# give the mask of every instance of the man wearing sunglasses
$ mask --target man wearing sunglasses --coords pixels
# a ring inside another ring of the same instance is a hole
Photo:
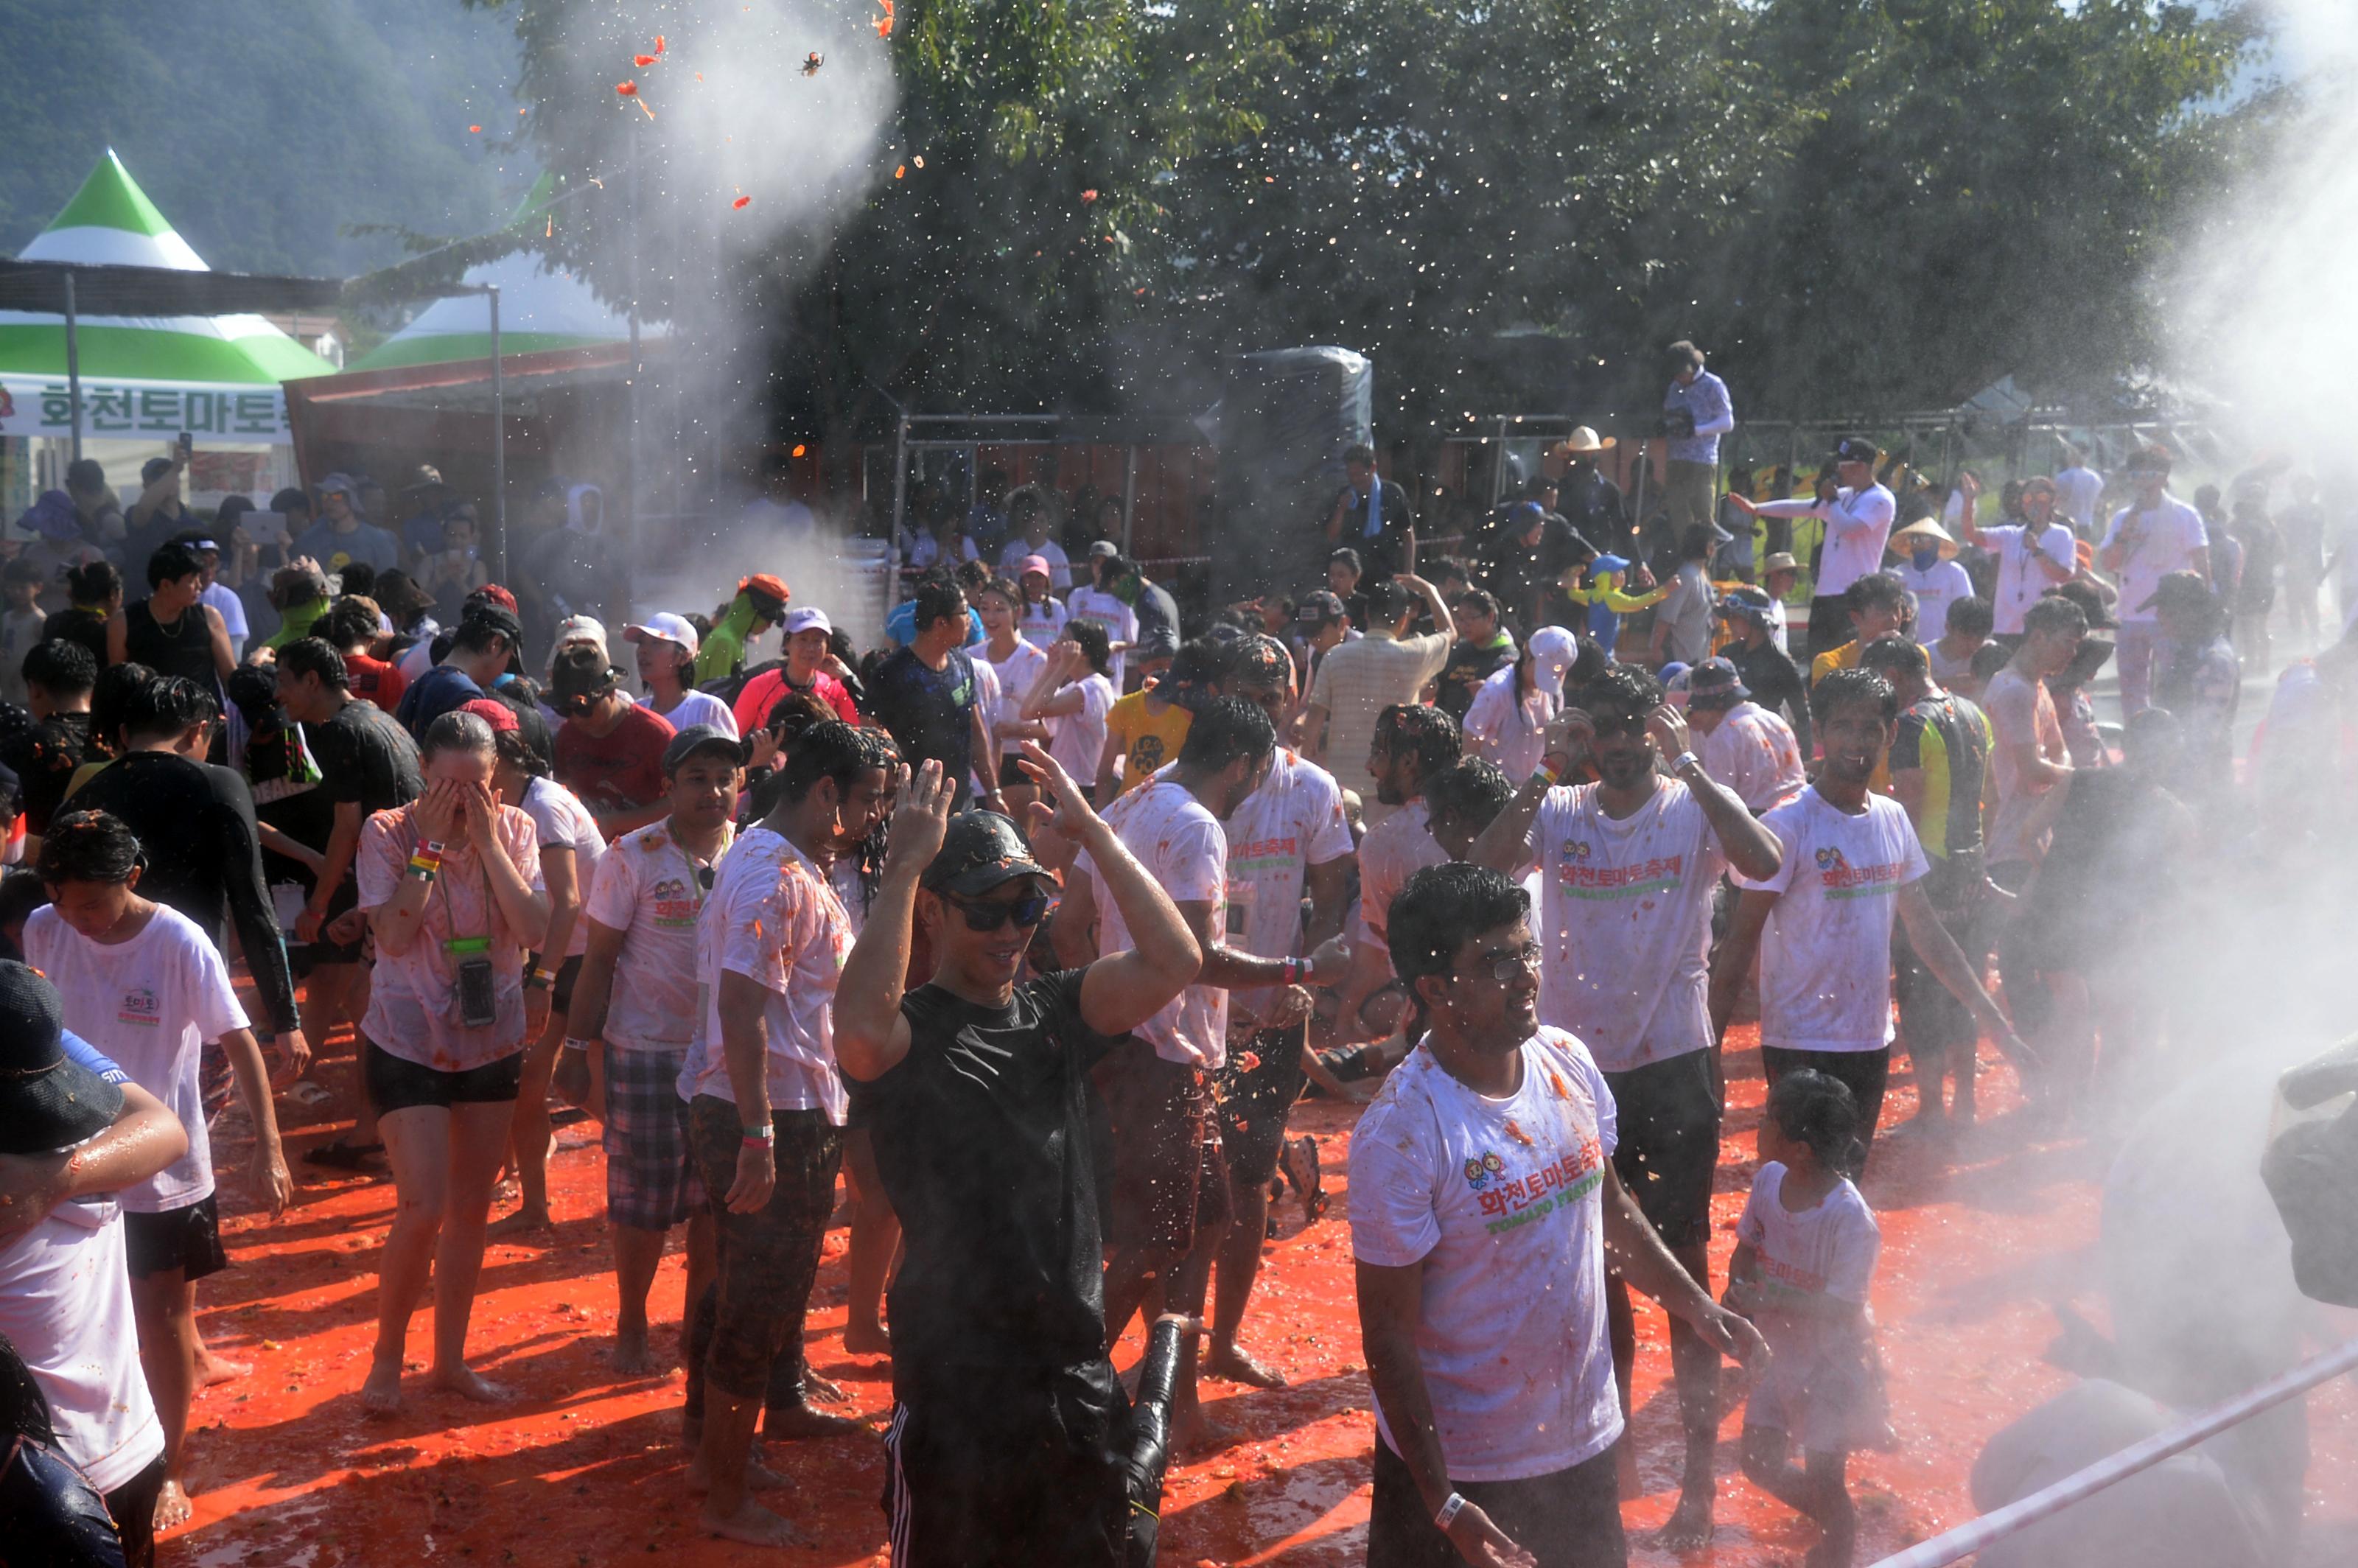
[[[1613,1448],[1623,1430],[1603,1296],[1607,1250],[1627,1281],[1660,1302],[1712,1351],[1752,1362],[1766,1350],[1750,1323],[1721,1307],[1665,1247],[1616,1173],[1617,1113],[1614,1095],[1581,1040],[1541,1022],[1542,947],[1532,933],[1528,894],[1496,869],[1453,862],[1416,872],[1390,910],[1391,957],[1430,1025],[1352,1138],[1349,1185],[1357,1304],[1379,1424],[1367,1560],[1370,1565],[1528,1563],[1549,1568],[1618,1568],[1626,1560]]]
[[[1239,697],[1221,697],[1199,705],[1174,764],[1109,806],[1105,818],[1176,904],[1205,955],[1201,972],[1192,986],[1136,1031],[1154,1049],[1116,1056],[1098,1075],[1116,1141],[1105,1300],[1107,1337],[1113,1340],[1159,1282],[1167,1310],[1200,1314],[1215,1255],[1230,1222],[1229,1175],[1216,1119],[1215,1078],[1228,1064],[1228,988],[1330,984],[1340,975],[1317,973],[1296,958],[1260,958],[1228,946],[1228,821],[1270,774],[1275,750],[1275,730],[1264,709]],[[1060,958],[1069,964],[1129,945],[1129,932],[1092,858],[1083,853],[1055,931]],[[1201,1421],[1194,1392],[1196,1346],[1184,1347],[1173,1427],[1185,1442]]]
[[[687,1293],[691,1312],[714,1275],[714,1224],[682,1127],[676,1085],[692,1038],[697,998],[697,924],[718,865],[732,843],[744,747],[719,729],[698,724],[676,734],[663,757],[671,813],[665,820],[624,835],[600,861],[585,905],[589,941],[571,1000],[558,1083],[601,1119],[619,1294],[614,1366],[625,1375],[646,1375],[659,1366],[649,1346],[646,1301],[670,1229],[687,1224]]]
[[[588,806],[609,839],[660,820],[667,814],[663,759],[675,733],[672,724],[623,692],[603,646],[585,644],[562,649],[555,658],[549,701],[563,719],[554,741],[555,774]]]
[[[1473,862],[1520,879],[1536,866],[1541,876],[1539,939],[1547,957],[1537,998],[1540,1021],[1581,1041],[1602,1073],[1618,1113],[1619,1143],[1612,1157],[1621,1182],[1685,1273],[1708,1287],[1711,1196],[1720,1145],[1721,1092],[1707,995],[1713,897],[1729,863],[1755,881],[1776,875],[1779,844],[1733,793],[1708,776],[1690,745],[1689,729],[1650,673],[1617,664],[1584,689],[1581,708],[1566,710],[1550,728],[1541,765],[1471,849]],[[1687,1454],[1680,1500],[1661,1535],[1664,1546],[1682,1552],[1705,1544],[1712,1531],[1720,1353],[1713,1343],[1673,1312],[1669,1335]],[[1608,1280],[1605,1303],[1625,1419],[1636,1346],[1635,1318],[1623,1275]],[[1597,781],[1570,786],[1561,781],[1587,762]]]
[[[676,1084],[698,1173],[714,1209],[717,1235],[716,1279],[696,1308],[687,1336],[687,1427],[698,1447],[689,1484],[707,1492],[700,1528],[756,1545],[805,1544],[803,1533],[752,1499],[750,1457],[756,1420],[771,1440],[839,1435],[863,1430],[855,1421],[815,1410],[810,1400],[841,1401],[841,1390],[808,1372],[803,1354],[803,1325],[834,1202],[848,1101],[833,1048],[833,1000],[853,937],[849,917],[831,881],[835,858],[871,832],[890,806],[892,754],[882,735],[830,719],[806,729],[783,762],[776,806],[738,838],[722,862],[698,924],[698,1024]]]
[[[906,1252],[890,1295],[894,1389],[885,1498],[896,1568],[1033,1564],[1111,1568],[1121,1562],[1130,1507],[1120,1453],[1129,1410],[1106,1353],[1093,1067],[1109,1054],[1147,1054],[1123,1037],[1178,1000],[1202,967],[1202,949],[1169,895],[1041,746],[1022,744],[1027,770],[1057,802],[1053,827],[1086,853],[1126,936],[1085,968],[1023,979],[1025,954],[1055,886],[1009,820],[986,811],[949,816],[956,784],[931,760],[901,786],[882,877],[837,992],[834,1045],[873,1142],[877,1167],[903,1227]],[[935,967],[929,982],[904,993],[916,925],[923,924]]]

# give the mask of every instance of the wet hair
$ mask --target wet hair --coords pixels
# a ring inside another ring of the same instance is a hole
[[[127,743],[181,737],[192,727],[220,717],[219,704],[211,692],[184,676],[157,676],[134,687],[124,701],[119,727]]]
[[[1425,782],[1424,792],[1430,820],[1435,824],[1447,821],[1478,837],[1513,798],[1517,785],[1494,763],[1481,757],[1462,756],[1454,763],[1437,772]]]
[[[1390,754],[1410,753],[1419,759],[1419,777],[1424,778],[1456,762],[1463,752],[1463,736],[1455,719],[1444,710],[1430,705],[1412,703],[1387,706],[1378,715],[1373,736]]]
[[[53,887],[77,881],[111,885],[124,885],[145,861],[142,847],[130,827],[119,818],[106,812],[83,810],[68,813],[52,819],[44,837],[37,868],[43,882]]]
[[[380,632],[379,606],[372,600],[348,591],[334,602],[315,625],[315,633],[341,650],[370,644]]]
[[[1388,933],[1394,970],[1413,992],[1416,979],[1425,976],[1450,977],[1460,944],[1528,918],[1530,896],[1519,883],[1498,871],[1464,862],[1450,862],[1420,870],[1407,881],[1390,906]]]
[[[1025,603],[1023,593],[1019,584],[1008,578],[994,576],[979,585],[975,591],[975,596],[994,595],[1002,598],[1012,611],[1020,614]]]
[[[22,678],[28,684],[38,684],[54,697],[66,697],[92,692],[98,677],[99,666],[95,654],[81,643],[59,638],[36,643],[26,652],[21,667]]]
[[[821,779],[833,779],[840,794],[848,792],[855,778],[868,770],[889,768],[897,756],[889,741],[870,730],[857,729],[836,718],[811,724],[794,738],[780,768],[783,799],[789,804],[802,802]]]
[[[146,568],[146,580],[152,590],[168,581],[176,581],[202,571],[202,562],[196,553],[183,545],[168,543],[153,552],[148,558]]]
[[[1944,624],[1946,630],[1980,637],[1988,637],[1994,630],[1994,607],[1989,600],[1976,596],[1970,596],[1952,601],[1945,614]]]
[[[46,886],[39,872],[34,868],[19,866],[12,869],[0,878],[0,930],[12,926],[21,926],[32,912],[49,902]]]
[[[2071,599],[2058,594],[2049,594],[2033,600],[2025,612],[2024,636],[2059,633],[2082,636],[2088,629],[2086,614],[2081,606]]]
[[[1859,1135],[1860,1119],[1857,1103],[1850,1088],[1839,1079],[1815,1069],[1802,1068],[1785,1073],[1769,1089],[1764,1111],[1784,1137],[1806,1146],[1823,1165],[1836,1172],[1853,1169],[1866,1151]]]
[[[519,729],[493,731],[493,750],[497,762],[502,765],[517,767],[529,778],[544,778],[551,775],[551,763],[525,738]]]
[[[98,674],[93,686],[90,706],[92,736],[112,751],[116,748],[127,705],[140,687],[157,677],[157,672],[143,664],[130,661],[107,666]]]
[[[496,753],[496,737],[488,723],[479,716],[454,709],[438,716],[427,728],[420,745],[420,762],[428,762],[441,752],[451,752],[480,755]]]
[[[1985,683],[2006,666],[2011,656],[2011,652],[2003,643],[1990,642],[1976,649],[1969,663],[1969,672],[1973,679]]]
[[[1847,703],[1872,700],[1877,706],[1882,722],[1888,724],[1896,721],[1899,708],[1895,687],[1880,674],[1863,666],[1834,671],[1820,680],[1810,695],[1811,716],[1815,722],[1823,726],[1839,708]]]
[[[79,605],[95,605],[106,602],[121,590],[123,585],[120,574],[111,563],[100,560],[65,568],[63,575],[69,596],[72,602]]]
[[[938,622],[947,619],[963,626],[967,607],[965,592],[954,579],[945,580],[936,579],[920,584],[914,596],[913,635],[921,635]]]
[[[1905,613],[1908,590],[1897,577],[1884,572],[1873,572],[1856,579],[1844,592],[1844,606],[1849,614],[1857,615],[1870,609],[1884,609],[1896,613]]]
[[[308,636],[290,642],[279,650],[276,658],[278,667],[284,672],[315,676],[327,686],[336,689],[350,691],[349,674],[343,655],[337,646],[319,636]]]
[[[1579,706],[1601,723],[1642,725],[1664,701],[1664,693],[1658,678],[1639,666],[1615,662],[1580,687]]]
[[[1409,589],[1395,579],[1381,582],[1364,591],[1369,624],[1390,628],[1416,607],[1418,600]]]
[[[508,623],[489,614],[469,616],[463,619],[450,643],[452,650],[472,653],[490,653],[495,639],[508,653],[514,653],[516,640],[511,633]]]
[[[280,671],[276,664],[240,665],[225,682],[226,695],[231,704],[250,726],[257,730],[263,728],[277,700],[276,687]]]
[[[1067,622],[1063,633],[1081,648],[1092,669],[1099,675],[1109,671],[1109,639],[1103,623],[1086,620],[1075,620]]]
[[[1461,612],[1469,607],[1485,618],[1494,620],[1499,615],[1500,608],[1496,597],[1484,589],[1467,589],[1459,594],[1452,603],[1452,611]]]
[[[373,567],[364,562],[353,561],[343,567],[339,575],[340,591],[342,596],[366,597],[373,594],[376,585],[377,574]]]
[[[1930,675],[1930,662],[1922,645],[1912,637],[1900,633],[1888,633],[1874,640],[1862,650],[1858,667],[1878,673],[1894,672],[1904,675],[1922,676]]]
[[[1212,697],[1196,708],[1176,760],[1182,767],[1216,773],[1241,758],[1257,764],[1272,753],[1276,743],[1275,729],[1263,708],[1239,697]]]

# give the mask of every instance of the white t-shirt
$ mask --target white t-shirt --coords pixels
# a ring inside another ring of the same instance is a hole
[[[1544,757],[1546,727],[1560,712],[1562,698],[1541,681],[1531,692],[1517,694],[1517,667],[1511,664],[1486,678],[1470,701],[1461,730],[1468,752],[1496,763],[1512,782],[1525,780]]]
[[[743,832],[721,862],[714,887],[698,918],[697,1026],[676,1087],[682,1100],[704,1094],[735,1103],[726,1065],[719,1003],[721,974],[730,971],[753,979],[764,988],[767,1095],[773,1110],[818,1108],[838,1127],[846,1121],[847,1098],[832,1046],[832,998],[853,940],[849,918],[827,875],[780,834],[760,826]]]
[[[1788,617],[1787,607],[1782,600],[1771,598],[1769,605],[1768,633],[1770,642],[1780,651],[1790,654],[1788,641]]]
[[[1777,875],[1758,882],[1735,871],[1738,886],[1780,892],[1767,922],[1760,963],[1761,1003],[1760,1039],[1763,1045],[1797,1050],[1866,1052],[1887,1047],[1895,1034],[1891,1011],[1891,935],[1899,889],[1925,875],[1930,866],[1904,808],[1889,796],[1869,793],[1865,812],[1855,816],[1832,806],[1812,786],[1759,819],[1779,839],[1783,857]]]
[[[740,728],[730,706],[712,694],[687,687],[676,704],[667,711],[657,708],[651,695],[642,695],[639,702],[671,724],[676,732],[696,725],[708,725],[718,729],[732,739],[741,737]]]
[[[2093,531],[2096,506],[2102,496],[2104,481],[2102,476],[2083,466],[2073,466],[2055,475],[2059,514],[2082,534]]]
[[[203,589],[200,594],[200,602],[214,609],[221,614],[231,646],[233,659],[242,658],[244,643],[250,634],[249,623],[243,603],[235,590],[217,581]]]
[[[400,656],[397,666],[407,682],[414,683],[424,676],[434,665],[430,637],[422,637]]]
[[[195,1206],[215,1191],[200,1081],[201,1044],[248,1027],[248,1018],[237,1000],[225,963],[200,927],[169,906],[158,905],[141,933],[121,945],[100,945],[71,930],[50,906],[37,909],[25,924],[24,946],[27,962],[46,975],[61,997],[64,1025],[174,1111],[188,1133],[189,1152],[163,1171],[117,1195],[125,1210],[158,1214]]]
[[[0,1246],[0,1327],[27,1364],[49,1404],[59,1447],[103,1492],[124,1487],[162,1454],[164,1438],[138,1357],[120,1205],[103,1195],[62,1204],[39,1224]]]
[[[1973,595],[1973,584],[1964,568],[1954,560],[1940,561],[1928,570],[1920,570],[1909,561],[1903,561],[1891,570],[1916,598],[1918,605],[1916,634],[1920,643],[1930,643],[1943,634],[1949,605]]]
[[[1098,623],[1105,629],[1109,641],[1118,647],[1138,642],[1139,624],[1135,610],[1112,594],[1087,586],[1075,589],[1067,598],[1068,620],[1085,620]],[[1117,692],[1122,688],[1126,656],[1117,650],[1109,661],[1109,676]]]
[[[1093,785],[1105,746],[1109,709],[1116,699],[1112,683],[1106,676],[1093,673],[1062,689],[1081,691],[1084,705],[1078,712],[1065,715],[1054,720],[1054,732],[1049,749],[1052,756],[1086,790]]]
[[[1403,805],[1365,834],[1360,844],[1360,923],[1370,944],[1389,955],[1388,926],[1390,904],[1406,882],[1419,870],[1446,862],[1448,856],[1430,833],[1429,804],[1422,799]]]
[[[2116,612],[2123,623],[2157,622],[2158,611],[2146,606],[2162,578],[2171,571],[2191,568],[2195,551],[2208,548],[2207,530],[2198,510],[2167,492],[2151,512],[2126,507],[2115,515],[2099,549],[2110,548],[2128,526],[2138,530],[2137,544],[2125,554],[2115,576],[2119,595]]]
[[[1009,656],[1003,660],[992,659],[987,643],[973,661],[979,665],[988,665],[993,672],[999,687],[999,700],[990,726],[1002,754],[1013,752],[1017,747],[1007,736],[1008,727],[1021,719],[1022,703],[1046,665],[1047,656],[1039,647],[1018,637]]]
[[[1513,1098],[1494,1101],[1464,1086],[1433,1057],[1429,1036],[1393,1074],[1356,1128],[1349,1156],[1350,1221],[1355,1259],[1379,1268],[1424,1263],[1417,1349],[1449,1476],[1458,1482],[1520,1479],[1559,1472],[1604,1452],[1623,1431],[1604,1313],[1603,1167],[1617,1143],[1615,1103],[1596,1066],[1578,1039],[1543,1026],[1521,1049],[1523,1081]],[[1399,1448],[1379,1405],[1378,1432],[1396,1454]]]
[[[1707,775],[1736,795],[1756,816],[1796,795],[1807,782],[1795,735],[1784,718],[1747,699],[1729,708],[1714,730],[1697,742],[1696,752]]]
[[[1726,863],[1702,806],[1681,780],[1660,778],[1651,797],[1633,816],[1617,822],[1600,808],[1597,784],[1552,787],[1542,800],[1525,844],[1540,871],[1539,937],[1543,950],[1538,1012],[1543,1023],[1575,1033],[1606,1071],[1624,1071],[1704,1048],[1712,1043],[1707,992],[1712,892]]]
[[[1211,906],[1207,934],[1213,943],[1226,942],[1228,839],[1220,823],[1190,792],[1176,784],[1156,779],[1126,793],[1101,814],[1151,877],[1177,903],[1204,902]],[[1218,986],[1191,985],[1133,1033],[1152,1044],[1163,1059],[1214,1071],[1225,1065],[1228,992]],[[1091,876],[1099,921],[1099,953],[1129,950],[1132,941],[1103,876],[1086,852],[1078,862]]]
[[[1236,946],[1259,957],[1301,957],[1303,933],[1301,905],[1307,865],[1326,865],[1352,853],[1354,846],[1342,809],[1339,787],[1330,773],[1281,746],[1267,778],[1238,808],[1223,829],[1228,845],[1227,925]],[[1280,988],[1249,988],[1230,993],[1230,1007],[1238,1017],[1260,1020],[1278,996]]]
[[[1818,516],[1826,524],[1820,567],[1813,592],[1821,598],[1841,595],[1855,579],[1879,571],[1896,512],[1896,499],[1882,483],[1873,483],[1861,492],[1840,488],[1831,501],[1822,503],[1807,498],[1759,503],[1758,515],[1772,517]]]
[[[616,961],[602,1038],[622,1051],[684,1051],[693,1035],[697,1007],[697,926],[706,897],[698,871],[703,865],[676,841],[666,820],[622,836],[600,862],[585,904],[584,918],[625,934]],[[725,857],[734,830],[725,828],[720,850],[710,865]]]
[[[1059,639],[1070,617],[1065,603],[1051,595],[1035,603],[1025,602],[1019,618],[1019,633],[1024,640],[1044,650]]]
[[[2074,535],[2066,524],[2052,523],[2033,541],[2027,524],[2000,524],[1979,530],[1984,546],[1998,557],[1998,570],[1994,589],[1994,630],[1997,634],[2020,635],[2028,607],[2056,584],[2037,563],[2042,555],[2068,573],[2078,569]],[[1931,637],[1921,636],[1923,626],[1920,622],[1920,640],[1929,643],[1937,639],[1945,627],[1934,625]]]
[[[569,849],[573,854],[577,898],[586,904],[608,845],[594,818],[574,794],[547,777],[532,778],[519,806],[533,821],[541,849]],[[579,957],[587,951],[587,921],[577,916],[564,957]]]
[[[1022,561],[1030,556],[1038,555],[1049,564],[1051,589],[1062,592],[1070,588],[1072,575],[1067,556],[1060,545],[1053,538],[1035,547],[1018,535],[1008,540],[999,557],[999,566],[1003,575],[1013,579]]]
[[[1777,1284],[1866,1306],[1880,1249],[1879,1227],[1861,1193],[1847,1178],[1840,1181],[1818,1204],[1801,1211],[1788,1210],[1779,1195],[1788,1168],[1774,1161],[1764,1163],[1754,1178],[1737,1229],[1738,1239],[1756,1248],[1764,1277]]]
[[[974,756],[968,780],[970,787],[978,798],[982,795],[981,768],[986,757],[995,765],[1007,749],[1001,741],[1000,722],[1002,691],[997,669],[985,658],[970,654],[969,661],[975,681],[974,709],[981,715],[986,736],[990,743],[988,752]]]

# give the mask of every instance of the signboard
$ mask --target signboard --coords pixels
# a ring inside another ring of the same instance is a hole
[[[283,390],[276,385],[240,386],[84,378],[81,382],[83,435],[87,438],[152,438],[167,444],[184,430],[204,442],[291,445]],[[0,437],[71,437],[72,404],[64,376],[0,375]]]

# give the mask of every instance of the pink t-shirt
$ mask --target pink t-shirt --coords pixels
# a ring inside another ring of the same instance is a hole
[[[724,833],[719,855],[709,863],[698,860],[674,838],[670,823],[665,820],[618,838],[596,866],[593,885],[587,890],[584,925],[592,921],[622,934],[603,1032],[603,1040],[620,1051],[684,1052],[692,1037],[697,1013],[697,927],[706,895],[699,872],[725,857],[733,834]]]
[[[488,1065],[523,1048],[525,1031],[523,939],[510,928],[490,891],[488,874],[472,848],[462,838],[447,844],[442,867],[423,908],[416,938],[403,955],[378,948],[362,1034],[390,1055],[442,1072],[461,1072]],[[374,814],[364,823],[354,866],[359,906],[372,913],[392,903],[401,889],[408,860],[419,842],[411,806]],[[470,1028],[460,1022],[456,967],[468,954],[453,955],[445,945],[453,938],[488,937],[497,1012],[492,1024]],[[531,817],[515,806],[498,806],[498,839],[526,886],[541,888],[537,830]]]

